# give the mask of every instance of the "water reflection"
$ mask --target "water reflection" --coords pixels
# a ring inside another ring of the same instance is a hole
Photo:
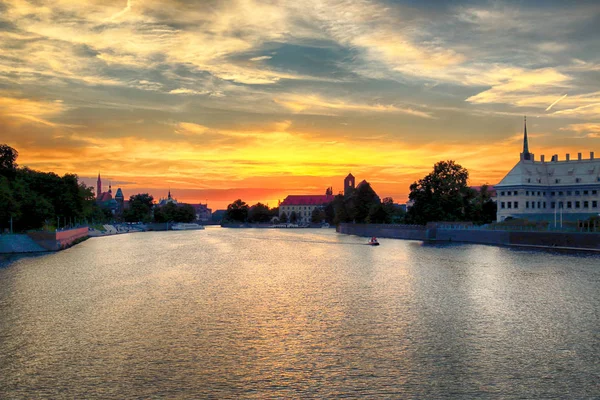
[[[599,309],[600,302],[598,257],[552,254],[486,246],[456,245],[434,246],[413,242],[382,239],[379,248],[364,246],[365,238],[338,235],[329,230],[232,230],[213,228],[202,231],[156,232],[93,239],[60,253],[17,260],[0,271],[0,355],[0,397],[176,397],[253,398],[276,397],[559,397],[565,393],[580,398],[598,395]]]

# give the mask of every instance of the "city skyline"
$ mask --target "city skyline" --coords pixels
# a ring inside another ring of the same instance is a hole
[[[4,142],[20,151],[18,163],[42,171],[77,174],[92,187],[99,173],[127,195],[148,191],[158,200],[170,189],[178,200],[191,203],[207,202],[214,211],[239,198],[250,204],[260,201],[273,207],[288,194],[321,194],[331,185],[337,194],[347,173],[370,182],[381,197],[392,196],[396,202],[406,202],[410,184],[430,172],[436,161],[452,159],[470,171],[471,185],[497,184],[520,157],[524,115],[528,116],[529,151],[539,156],[600,152],[600,6],[591,1],[565,5],[561,2],[517,2],[311,1],[307,2],[209,1],[40,1],[7,0],[0,4],[0,122]]]

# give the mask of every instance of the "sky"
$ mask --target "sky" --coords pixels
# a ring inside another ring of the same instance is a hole
[[[126,197],[147,191],[157,199],[171,192],[179,201],[207,203],[215,211],[240,198],[250,204],[261,202],[274,206],[288,194],[323,194],[329,185],[338,193],[348,172],[369,182],[381,198],[388,196],[401,203],[407,200],[410,184],[428,174],[439,160],[453,160],[469,170],[471,185],[498,183],[518,160],[523,136],[523,115],[527,115],[530,152],[540,156],[600,153],[600,3],[596,1],[522,1],[262,0],[50,0],[0,0],[0,141],[19,150],[18,163],[37,170],[76,174],[89,185],[94,185],[99,172],[105,186],[121,187]]]

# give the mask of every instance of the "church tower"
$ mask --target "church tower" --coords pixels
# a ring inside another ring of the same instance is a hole
[[[101,180],[100,173],[98,174],[97,185],[97,190],[96,195],[98,199],[101,196],[102,192],[102,185]]]
[[[349,196],[353,191],[355,187],[355,177],[350,173],[344,180],[344,196]]]
[[[528,160],[532,161],[534,160],[534,156],[533,154],[529,152],[528,139],[527,132],[526,119],[526,115],[524,118],[524,134],[523,151],[521,154],[521,160]]]

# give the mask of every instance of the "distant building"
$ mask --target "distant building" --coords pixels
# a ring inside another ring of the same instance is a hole
[[[295,213],[297,217],[297,222],[302,223],[310,223],[311,221],[312,213],[315,208],[322,208],[327,204],[334,200],[334,195],[288,195],[279,206],[279,218],[284,212],[289,219],[292,213]]]
[[[101,208],[109,209],[114,214],[119,214],[123,212],[124,206],[124,200],[123,193],[119,187],[115,196],[113,199],[111,186],[109,183],[109,190],[106,192],[102,192],[102,182],[101,177],[99,172],[97,181],[96,202]]]
[[[165,198],[160,198],[158,204],[158,206],[163,206],[167,204],[172,203],[176,205],[178,204],[178,201],[171,196],[171,193],[169,189],[168,194],[169,195]]]
[[[211,220],[214,222],[221,222],[225,216],[228,210],[220,209],[212,213],[212,215]]]
[[[352,193],[355,188],[355,178],[350,172],[347,177],[344,180],[344,196],[348,196],[352,194]]]
[[[510,217],[515,218],[524,218],[530,220],[544,220],[553,222],[560,219],[573,221],[587,219],[592,216],[597,216],[600,211],[600,159],[594,159],[594,153],[590,152],[590,159],[583,159],[579,152],[576,159],[571,159],[570,154],[566,154],[565,160],[559,161],[558,155],[553,155],[548,162],[543,154],[537,162],[533,153],[529,152],[526,122],[525,119],[523,150],[519,161],[505,177],[494,187],[497,194],[497,221],[502,221]]]
[[[212,214],[212,209],[208,208],[207,204],[203,204],[199,203],[201,204],[192,204],[193,209],[194,208],[196,216],[196,220],[202,222],[207,222],[211,220]]]

